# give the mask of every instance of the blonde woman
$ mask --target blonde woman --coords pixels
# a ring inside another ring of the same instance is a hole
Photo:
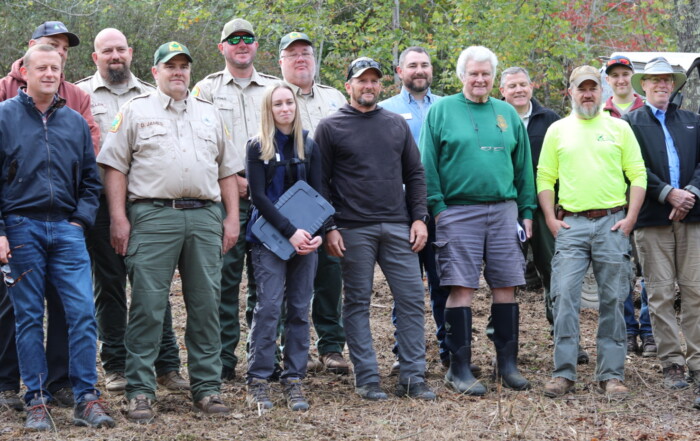
[[[314,232],[297,228],[273,206],[278,198],[298,180],[305,180],[313,189],[320,190],[321,174],[321,160],[317,145],[302,128],[295,95],[289,85],[281,81],[268,87],[263,98],[260,134],[249,141],[247,147],[247,175],[253,207],[246,238],[252,245],[252,259],[257,289],[257,303],[254,310],[251,332],[247,379],[247,400],[261,409],[269,409],[274,406],[269,396],[268,378],[274,370],[277,325],[283,304],[286,309],[285,324],[284,368],[280,379],[289,408],[296,411],[304,411],[310,408],[302,393],[301,382],[305,375],[309,348],[309,322],[308,317],[317,263],[317,250],[323,239]],[[251,232],[251,227],[261,215],[289,240],[297,253],[286,262],[266,248]]]

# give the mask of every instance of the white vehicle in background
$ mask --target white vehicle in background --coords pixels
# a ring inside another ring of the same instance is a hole
[[[700,114],[700,53],[666,52],[614,52],[608,57],[600,57],[604,67],[609,58],[619,55],[624,55],[632,61],[635,73],[642,72],[646,63],[656,57],[665,57],[676,71],[685,73],[688,78],[685,84],[672,97],[672,101],[682,108]],[[581,300],[581,307],[598,309],[598,288],[591,266],[584,278]],[[607,82],[603,80],[603,101],[607,100],[613,93]],[[605,68],[601,67],[601,76],[605,78]]]

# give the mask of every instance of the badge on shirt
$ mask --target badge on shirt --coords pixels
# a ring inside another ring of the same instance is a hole
[[[205,115],[202,117],[202,121],[205,125],[210,127],[214,125],[214,122],[210,115]]]
[[[405,120],[409,120],[413,119],[413,117],[411,113],[402,113],[401,116],[404,117]]]
[[[110,128],[110,132],[117,132],[122,122],[123,118],[122,112],[118,112],[113,121]]]
[[[497,115],[497,124],[498,126],[501,130],[503,132],[508,129],[508,125],[505,119],[501,114]]]

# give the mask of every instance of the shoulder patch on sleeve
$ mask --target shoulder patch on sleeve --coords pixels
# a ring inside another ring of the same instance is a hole
[[[195,97],[199,97],[201,92],[200,89],[199,85],[195,85],[195,86],[192,90],[191,94]]]
[[[118,112],[115,117],[112,123],[109,131],[113,133],[117,132],[118,131],[123,119],[123,115],[122,112]]]

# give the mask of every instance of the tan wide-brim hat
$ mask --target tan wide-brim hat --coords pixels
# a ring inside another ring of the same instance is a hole
[[[644,72],[632,74],[631,83],[633,88],[640,96],[645,96],[645,93],[641,86],[641,81],[643,77],[650,75],[664,75],[669,74],[673,76],[674,86],[672,93],[674,93],[685,83],[687,76],[683,73],[674,71],[673,67],[670,64],[664,57],[656,57],[645,64]]]

